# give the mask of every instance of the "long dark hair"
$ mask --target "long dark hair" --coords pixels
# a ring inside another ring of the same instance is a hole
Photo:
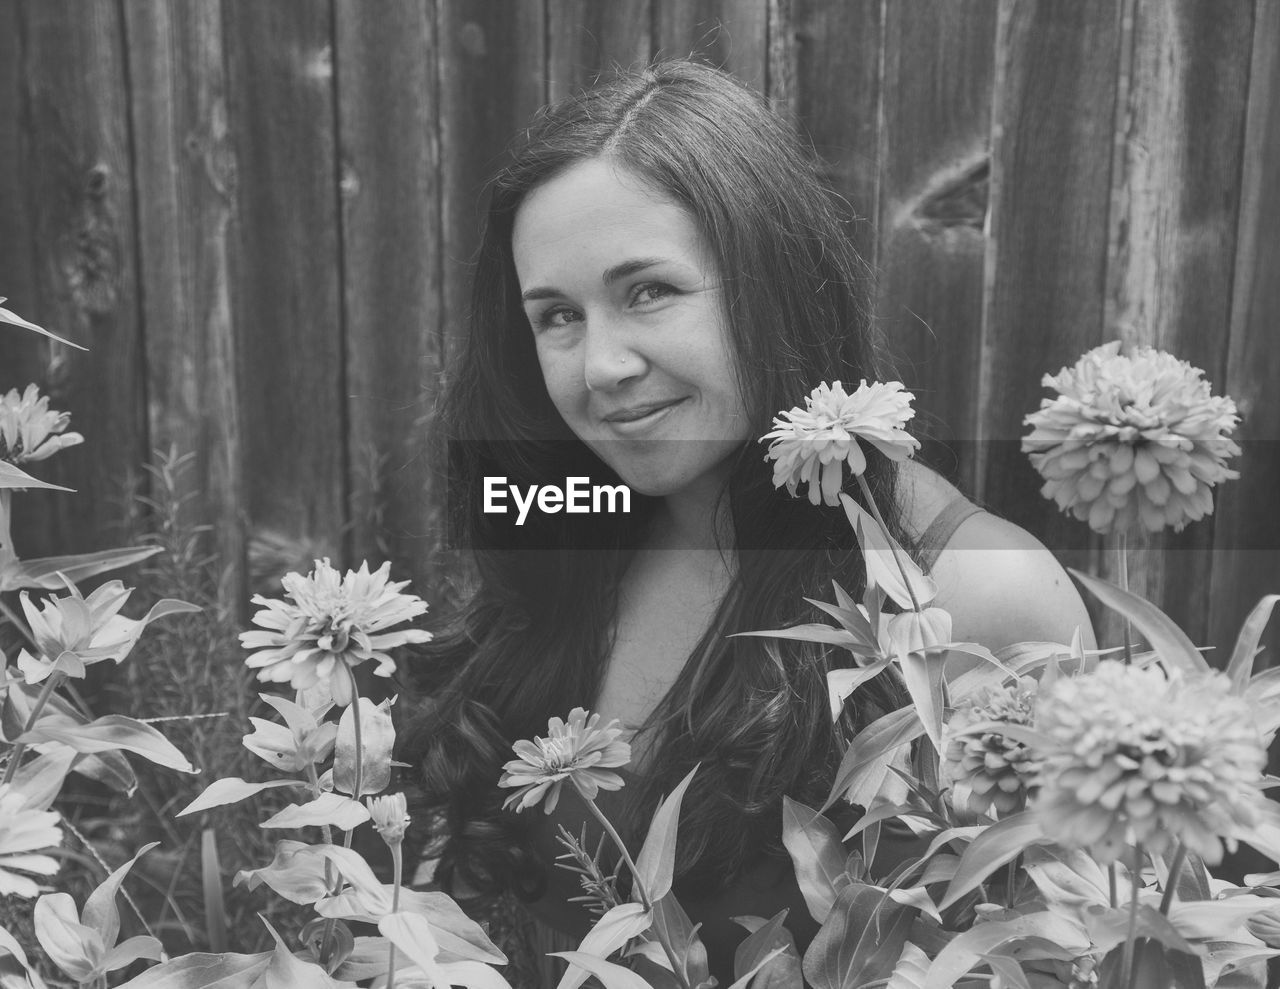
[[[654,505],[636,494],[631,515],[595,515],[585,536],[583,516],[545,515],[537,539],[481,513],[483,479],[494,474],[525,485],[576,473],[616,481],[608,468],[569,432],[547,396],[520,297],[511,244],[514,217],[528,193],[576,163],[605,156],[688,210],[718,262],[738,378],[755,437],[769,430],[774,413],[797,404],[820,381],[884,377],[885,367],[869,308],[870,271],[852,246],[848,206],[823,185],[793,130],[761,97],[716,68],[684,60],[662,62],[608,81],[540,112],[493,185],[476,271],[470,332],[443,401],[442,420],[449,444],[451,526],[454,543],[474,548],[477,587],[416,668],[429,701],[409,732],[404,755],[420,767],[424,800],[445,819],[438,878],[484,892],[510,887],[536,897],[542,871],[526,852],[519,817],[503,812],[496,782],[513,740],[545,733],[547,717],[593,703],[611,646],[616,587]],[[780,797],[820,801],[842,752],[840,738],[902,702],[894,682],[882,675],[854,696],[835,730],[828,712],[826,672],[850,660],[823,647],[726,636],[731,632],[781,627],[816,618],[802,597],[831,598],[831,579],[860,594],[862,564],[843,512],[775,491],[761,446],[751,440],[734,457],[723,500],[732,523],[737,572],[711,628],[648,723],[657,739],[638,799],[650,807],[698,762],[702,769],[684,804],[677,875],[706,888],[731,881],[755,856],[780,849]],[[868,448],[870,487],[898,537],[894,464]]]

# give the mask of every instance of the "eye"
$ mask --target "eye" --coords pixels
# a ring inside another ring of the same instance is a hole
[[[561,327],[580,320],[582,316],[575,310],[566,306],[552,306],[532,316],[531,323],[535,331],[539,331]]]
[[[631,305],[641,305],[659,301],[677,293],[676,289],[668,284],[660,282],[647,282],[636,286],[632,293],[631,300]]]

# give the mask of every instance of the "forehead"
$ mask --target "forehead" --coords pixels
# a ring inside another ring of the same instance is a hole
[[[531,191],[516,212],[511,246],[521,285],[544,279],[601,270],[628,258],[641,256],[663,258],[705,267],[710,257],[693,216],[682,206],[646,180],[608,160],[596,158],[573,166]]]

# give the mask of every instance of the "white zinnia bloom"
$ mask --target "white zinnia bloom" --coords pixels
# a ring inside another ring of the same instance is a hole
[[[377,660],[376,675],[388,677],[396,667],[386,650],[406,644],[430,641],[431,633],[413,628],[389,633],[384,630],[425,613],[428,604],[414,595],[400,592],[409,582],[389,582],[389,562],[370,574],[367,562],[341,579],[327,558],[316,561],[315,569],[306,577],[292,571],[282,579],[286,600],[269,599],[256,594],[252,602],[264,607],[252,619],[261,630],[244,631],[240,636],[242,647],[255,651],[245,660],[249,667],[258,669],[259,681],[290,683],[296,691],[326,684],[336,704],[345,705],[352,701],[351,682],[345,670],[334,676],[340,662],[351,668],[368,660]]]
[[[1237,408],[1230,398],[1213,396],[1201,370],[1166,353],[1142,346],[1122,355],[1117,340],[1087,352],[1074,366],[1044,377],[1042,384],[1060,393],[1024,420],[1034,430],[1023,439],[1022,448],[1045,481],[1041,493],[1100,533],[1125,530],[1139,522],[1152,533],[1171,525],[1176,532],[1213,511],[1211,488],[1221,481],[1238,477],[1238,473],[1224,466],[1228,457],[1239,455],[1241,449],[1227,436],[1238,424]]]
[[[837,506],[843,481],[843,464],[847,464],[853,476],[866,471],[866,459],[858,440],[867,441],[892,460],[901,461],[911,457],[921,444],[906,432],[903,425],[916,414],[910,405],[914,397],[900,382],[862,382],[852,395],[846,393],[840,381],[819,384],[805,400],[806,408],[795,407],[773,419],[775,428],[760,439],[772,441],[765,459],[774,461],[774,488],[785,486],[794,497],[800,483],[807,483],[810,503]]]

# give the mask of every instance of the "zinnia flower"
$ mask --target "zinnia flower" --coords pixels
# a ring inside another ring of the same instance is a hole
[[[1102,662],[1094,673],[1059,680],[1041,695],[1035,726],[1050,739],[1042,766],[1037,807],[1045,834],[1067,847],[1087,847],[1103,864],[1117,858],[1127,841],[1141,842],[1148,852],[1159,853],[1178,840],[1210,864],[1221,862],[1223,838],[1234,848],[1230,835],[1255,823],[1262,797],[1258,788],[1266,761],[1266,742],[1246,699],[1231,694],[1228,678],[1220,673],[1168,678],[1157,668],[1140,668],[1117,662]]]
[[[853,475],[862,475],[867,462],[858,440],[865,440],[896,462],[909,458],[921,443],[905,432],[904,425],[915,414],[910,404],[914,396],[899,382],[875,382],[868,384],[864,379],[852,395],[847,394],[839,381],[819,384],[805,400],[806,408],[795,407],[773,419],[775,429],[760,440],[772,440],[765,459],[774,461],[774,487],[786,485],[790,495],[796,496],[799,483],[807,483],[810,503],[836,506],[843,482],[842,465],[847,463]]]
[[[1024,419],[1034,430],[1022,440],[1022,449],[1045,480],[1041,493],[1100,533],[1125,530],[1138,520],[1152,533],[1171,525],[1176,532],[1213,511],[1211,487],[1239,475],[1225,466],[1226,458],[1240,454],[1240,448],[1227,437],[1239,421],[1232,399],[1212,396],[1202,371],[1166,353],[1142,346],[1123,356],[1117,340],[1087,352],[1074,367],[1044,377],[1042,384],[1059,392],[1056,398],[1042,400],[1040,410]]]
[[[38,853],[43,850],[59,846],[63,836],[58,824],[59,816],[56,812],[26,808],[27,797],[6,784],[0,786],[0,895],[14,895],[27,898],[35,896],[40,890],[34,881],[14,870],[41,875],[52,875],[58,871],[59,863],[54,857]]]
[[[392,794],[368,798],[367,803],[374,827],[388,845],[398,844],[402,841],[410,820],[407,810],[407,801],[404,793],[399,792]]]
[[[976,724],[993,723],[1029,726],[1034,724],[1037,683],[1026,677],[1012,686],[990,688],[960,702],[945,730],[942,776],[953,788],[953,801],[977,813],[986,813],[993,807],[1002,817],[1024,809],[1029,788],[1035,783],[1039,767],[1035,754],[1025,742],[1015,740],[994,730],[977,733],[965,731]]]
[[[545,813],[551,814],[558,801],[562,783],[567,779],[588,799],[594,799],[599,789],[616,790],[622,787],[623,779],[609,769],[627,764],[631,757],[630,744],[617,739],[623,732],[615,720],[599,728],[600,716],[579,707],[572,710],[567,724],[557,716],[549,719],[549,736],[514,742],[513,749],[519,758],[506,763],[498,786],[520,788],[504,802],[504,808],[515,806],[517,810],[534,807],[546,796]]]
[[[333,676],[340,662],[351,668],[370,659],[378,661],[374,674],[387,677],[395,671],[395,663],[385,651],[408,643],[429,642],[431,633],[414,629],[375,634],[425,613],[428,605],[415,595],[400,593],[409,582],[389,582],[390,563],[385,563],[371,575],[367,562],[341,579],[327,558],[316,561],[315,568],[306,578],[293,571],[282,579],[286,600],[269,599],[255,594],[252,602],[265,608],[253,617],[253,623],[266,631],[252,630],[239,634],[243,648],[255,650],[245,661],[250,668],[259,668],[259,681],[290,683],[296,691],[325,684],[338,705],[350,704],[353,694],[347,672]]]
[[[15,465],[42,460],[63,449],[83,442],[82,434],[65,432],[70,420],[70,413],[53,411],[48,408],[49,398],[40,396],[36,385],[30,384],[20,396],[16,388],[0,397],[0,459]]]

